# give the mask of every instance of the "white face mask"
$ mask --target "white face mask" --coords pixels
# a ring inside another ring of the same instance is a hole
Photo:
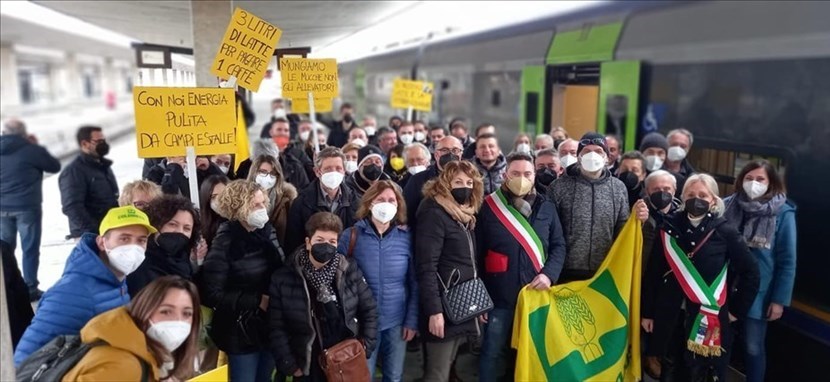
[[[408,170],[411,175],[414,175],[421,172],[426,170],[427,167],[425,166],[411,166],[413,167],[409,167]]]
[[[576,163],[579,160],[574,156],[569,154],[560,158],[561,164],[562,166],[566,168]]]
[[[303,131],[299,133],[299,135],[300,139],[304,142],[308,141],[311,132],[309,131]]]
[[[135,271],[145,259],[145,249],[141,246],[132,244],[116,247],[110,250],[105,247],[108,259],[111,266],[126,276]]]
[[[656,155],[650,155],[645,157],[645,165],[647,170],[651,172],[661,169],[664,162],[664,160]]]
[[[374,136],[376,132],[376,127],[372,126],[367,126],[363,127],[364,130],[368,136]]]
[[[217,200],[216,201],[215,199],[210,201],[210,208],[217,214],[221,215],[219,208],[219,206]]]
[[[352,143],[361,147],[364,147],[366,144],[367,143],[363,140],[359,138],[355,138],[357,139],[352,140],[351,144]]]
[[[600,170],[605,166],[606,162],[606,158],[601,155],[594,152],[590,152],[583,155],[580,162],[583,169],[590,173],[594,173]]]
[[[279,108],[281,109],[278,109],[274,110],[273,114],[274,118],[286,118],[287,115],[285,109]]]
[[[414,135],[412,134],[404,134],[400,136],[400,138],[401,142],[405,145],[408,145],[412,143],[414,139]]]
[[[677,146],[673,146],[669,148],[667,153],[667,157],[670,161],[677,162],[682,160],[686,157],[687,153],[682,147]]]
[[[323,174],[320,178],[321,182],[326,188],[330,189],[334,189],[338,188],[341,184],[343,180],[344,174],[334,171]]]
[[[425,141],[426,137],[426,134],[423,132],[417,131],[416,133],[415,131],[414,137],[415,141],[420,142],[421,142]]]
[[[220,170],[221,170],[223,174],[227,175],[228,171],[229,171],[229,167],[225,166],[218,166]]]
[[[262,208],[254,211],[250,213],[246,220],[247,220],[248,225],[256,229],[260,229],[263,228],[269,219],[266,208]]]
[[[266,190],[270,190],[275,185],[276,181],[276,176],[268,174],[258,174],[256,177],[255,182]]]
[[[397,206],[386,202],[374,204],[371,210],[373,218],[379,221],[384,224],[389,222],[394,218],[397,212]]]
[[[358,169],[358,165],[357,161],[345,161],[345,171],[349,174],[353,173]]]
[[[151,321],[151,325],[146,332],[147,336],[161,344],[167,351],[171,353],[180,347],[188,337],[191,331],[191,324],[183,321],[163,321],[155,323]]]
[[[754,181],[747,181],[743,182],[743,189],[749,197],[751,199],[756,199],[762,196],[766,193],[768,189],[768,185],[752,180]]]
[[[525,153],[530,153],[531,151],[530,145],[525,143],[522,143],[516,146],[516,152]]]

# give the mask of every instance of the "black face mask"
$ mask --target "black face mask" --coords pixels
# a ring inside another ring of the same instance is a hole
[[[545,168],[536,174],[536,181],[541,185],[548,188],[553,181],[557,179],[557,174],[549,168]]]
[[[561,139],[556,139],[555,141],[554,139],[554,145],[553,147],[554,149],[558,149],[559,145],[563,142],[565,141]]]
[[[458,161],[462,158],[454,154],[446,154],[441,157],[440,156],[439,163],[440,167],[442,168],[447,164],[453,161]]]
[[[347,123],[347,124],[351,124],[353,122],[353,118],[352,115],[347,113],[343,117],[343,121]]]
[[[106,156],[109,152],[110,151],[110,147],[108,143],[106,142],[101,142],[96,145],[95,150],[95,151],[99,158],[102,157]]]
[[[651,205],[657,212],[662,210],[671,204],[673,199],[673,195],[667,192],[662,191],[658,191],[649,195],[649,200]]]
[[[471,197],[473,189],[471,188],[464,187],[460,188],[455,188],[451,190],[451,194],[456,202],[461,205],[467,204]]]
[[[326,263],[335,257],[337,253],[337,248],[331,244],[325,243],[318,243],[311,246],[311,254],[315,261],[322,264]]]
[[[166,253],[170,255],[178,254],[187,250],[190,243],[190,238],[180,233],[159,233],[156,238],[156,242],[161,249]]]
[[[694,217],[699,217],[709,212],[710,206],[709,202],[705,200],[698,198],[690,198],[685,203],[685,209],[689,216]]]
[[[633,172],[626,171],[619,174],[618,177],[625,185],[628,190],[631,191],[636,190],[640,185],[640,181],[638,177]]]
[[[369,181],[374,181],[380,178],[382,171],[380,167],[376,165],[372,164],[364,167],[361,171],[364,178]]]

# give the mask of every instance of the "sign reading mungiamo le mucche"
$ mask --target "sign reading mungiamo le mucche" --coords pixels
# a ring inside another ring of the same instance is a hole
[[[234,90],[218,88],[195,88],[135,87],[133,91],[135,114],[138,155],[143,158],[155,158],[185,155],[186,147],[191,146],[195,148],[197,155],[210,155],[234,152],[236,145],[236,116]]]
[[[281,36],[282,32],[279,28],[242,9],[237,7],[226,30],[222,43],[211,67],[211,72],[220,78],[225,79],[235,76],[238,84],[246,89],[257,92],[268,69],[269,63],[274,54],[274,50]]]

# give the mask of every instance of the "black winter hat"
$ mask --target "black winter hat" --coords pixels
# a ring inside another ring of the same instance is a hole
[[[609,153],[605,137],[601,134],[594,132],[588,132],[582,136],[579,142],[577,154],[578,156],[587,145],[596,145],[601,146],[608,156]]]
[[[648,134],[642,139],[639,150],[640,152],[644,152],[646,149],[655,147],[660,148],[667,152],[669,147],[667,139],[665,136],[657,132],[653,132]]]
[[[381,149],[376,146],[372,145],[366,145],[358,150],[358,164],[362,163],[365,158],[371,155],[378,155],[382,160],[383,156],[383,153]]]

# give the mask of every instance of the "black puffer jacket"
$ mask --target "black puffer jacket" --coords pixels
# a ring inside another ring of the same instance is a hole
[[[455,220],[431,197],[426,197],[421,203],[417,213],[417,237],[415,245],[415,259],[421,303],[421,332],[427,341],[442,341],[428,331],[428,321],[430,316],[444,312],[440,296],[443,288],[436,275],[439,274],[444,283],[450,283],[450,277],[455,269],[460,273],[460,277],[454,276],[450,286],[470,280],[477,276],[475,260],[475,235],[473,230],[469,230]],[[445,317],[444,340],[464,335],[480,333],[477,318],[455,326]]]
[[[286,229],[286,242],[284,246],[287,252],[293,252],[302,244],[305,237],[305,224],[312,215],[318,212],[331,212],[339,217],[344,227],[351,227],[356,221],[355,216],[360,200],[356,194],[345,182],[341,184],[340,192],[341,192],[339,203],[335,211],[329,211],[325,201],[321,195],[322,191],[319,179],[316,179],[300,192],[298,197],[294,201],[289,212],[288,219],[288,225]]]
[[[128,291],[131,297],[135,297],[141,289],[157,278],[162,276],[173,275],[189,280],[193,278],[194,270],[190,260],[190,254],[189,249],[176,254],[169,254],[159,247],[156,241],[157,236],[153,235],[148,241],[144,260],[138,269],[128,275],[127,280]]]
[[[59,183],[63,213],[68,217],[71,237],[76,238],[87,232],[97,234],[101,220],[110,209],[118,206],[118,200],[119,190],[115,176],[111,168],[113,162],[107,159],[98,159],[90,155],[82,153],[68,165],[64,168],[59,177]]]
[[[277,239],[276,232],[272,225],[266,224],[264,228],[249,232],[236,221],[229,221],[221,225],[202,266],[197,281],[203,304],[214,309],[214,315],[209,334],[220,350],[230,354],[248,353],[265,350],[267,346],[265,313],[259,309],[261,299],[267,292],[269,281],[273,271],[282,265],[284,256]],[[245,320],[244,332],[237,323],[240,315],[254,314],[255,318]]]
[[[296,369],[301,369],[304,375],[309,375],[311,363],[317,361],[311,359],[312,348],[317,340],[313,323],[309,288],[298,260],[299,256],[309,256],[304,248],[299,248],[287,259],[286,266],[277,270],[272,277],[269,293],[270,297],[269,311],[270,349],[275,357],[277,370],[286,375],[292,375]],[[369,287],[356,263],[339,254],[340,258],[340,267],[335,277],[337,299],[340,301],[345,324],[354,337],[364,342],[367,356],[373,352],[377,340],[378,318],[376,302]]]

